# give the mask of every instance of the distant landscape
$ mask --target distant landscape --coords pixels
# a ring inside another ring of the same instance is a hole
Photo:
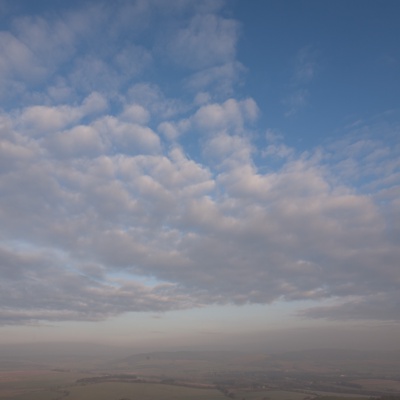
[[[0,0],[0,400],[400,400],[400,0]]]
[[[78,345],[72,346],[61,346],[56,353],[54,344],[46,349],[40,345],[27,345],[21,347],[25,354],[25,358],[13,349],[0,348],[0,399],[19,400],[87,400],[182,399],[215,400],[228,398],[244,400],[308,400],[312,399],[331,400],[359,397],[370,398],[400,399],[400,351],[385,352],[381,351],[355,351],[335,349],[322,349],[274,353],[229,351],[171,351],[138,353],[126,356],[128,349],[117,349],[105,346]]]

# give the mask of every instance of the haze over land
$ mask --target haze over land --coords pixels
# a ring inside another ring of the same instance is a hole
[[[399,1],[218,1],[22,1],[0,0],[0,345],[24,343],[86,343],[119,346],[130,354],[159,350],[209,350],[276,351],[327,348],[400,350],[400,52]]]

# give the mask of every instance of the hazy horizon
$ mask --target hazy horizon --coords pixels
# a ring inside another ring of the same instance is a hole
[[[49,1],[0,0],[0,346],[27,343],[86,343],[127,346],[136,352],[180,349],[264,351],[326,348],[400,350],[400,55],[398,41],[400,3],[392,0],[323,2],[218,0]]]
[[[163,351],[210,351],[275,352],[296,351],[320,349],[340,349],[378,351],[400,350],[400,327],[396,324],[381,326],[362,323],[354,324],[307,327],[294,325],[292,329],[284,328],[261,331],[250,331],[243,333],[239,329],[235,330],[215,332],[180,332],[166,315],[164,324],[161,320],[158,327],[165,331],[152,331],[147,334],[119,340],[120,335],[127,332],[121,323],[117,324],[111,329],[112,322],[108,321],[108,327],[104,328],[105,322],[102,327],[105,331],[100,334],[93,334],[96,324],[89,327],[82,326],[75,332],[71,331],[62,335],[52,333],[50,326],[25,327],[26,334],[22,336],[14,335],[3,336],[0,346],[21,345],[55,345],[64,344],[72,348],[76,345],[110,346],[115,348],[130,349],[132,354]],[[125,324],[134,324],[137,319],[133,316]],[[170,325],[170,332],[165,332],[166,324]],[[20,331],[21,327],[15,327],[14,332]],[[126,315],[122,315],[120,319],[127,319]],[[117,330],[121,331],[116,334],[112,332]],[[3,332],[7,333],[7,329],[3,328]]]

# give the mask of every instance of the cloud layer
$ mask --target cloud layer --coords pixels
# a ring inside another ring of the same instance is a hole
[[[64,10],[63,18],[16,17],[9,31],[0,32],[0,91],[13,93],[0,115],[0,324],[24,324],[38,321],[97,320],[128,311],[163,311],[215,304],[271,303],[275,301],[330,300],[329,305],[315,306],[301,312],[305,317],[341,319],[350,318],[400,320],[400,228],[399,175],[400,145],[393,140],[400,128],[395,123],[383,126],[379,121],[350,128],[345,138],[302,153],[284,143],[282,137],[257,126],[260,108],[252,98],[233,96],[243,67],[236,59],[236,45],[240,24],[221,15],[212,3],[178,2],[175,11],[166,10],[161,2],[120,2],[114,7],[99,2],[78,11]],[[295,83],[302,86],[314,77],[314,64],[308,49],[299,51]],[[147,20],[161,17],[168,36],[150,35],[142,25],[130,30],[131,21]],[[168,79],[179,71],[174,90],[169,90]],[[161,64],[165,66],[165,78],[157,78]],[[256,145],[256,138],[263,136],[263,146]],[[111,26],[106,36],[103,24]],[[97,51],[93,43],[103,43]],[[223,74],[223,82],[213,84]]]

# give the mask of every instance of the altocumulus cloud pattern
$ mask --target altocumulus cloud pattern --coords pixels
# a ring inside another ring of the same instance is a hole
[[[216,305],[308,301],[309,307],[297,312],[307,318],[388,320],[400,322],[400,155],[398,110],[391,110],[383,116],[345,126],[340,135],[304,149],[264,122],[269,109],[243,88],[252,68],[239,61],[237,48],[244,26],[227,12],[225,3],[217,1],[134,1],[101,2],[93,1],[34,10],[0,2],[4,16],[0,37],[0,88],[2,109],[0,115],[0,325],[20,325],[46,321],[100,320],[126,312],[158,312]],[[282,118],[293,118],[312,103],[312,86],[319,71],[319,50],[306,45],[294,54],[290,82],[280,100]]]

